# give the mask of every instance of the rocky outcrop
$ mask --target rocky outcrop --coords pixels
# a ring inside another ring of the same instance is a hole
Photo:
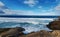
[[[60,30],[54,30],[51,34],[55,37],[60,37]]]
[[[26,35],[26,37],[60,37],[60,30],[55,30],[51,32],[43,30],[41,30],[41,31],[33,33]]]
[[[53,21],[51,22],[46,26],[50,29],[55,30],[60,30],[60,20],[56,21]]]
[[[31,33],[25,36],[28,37],[52,37],[50,32],[42,30],[41,31],[33,33]]]
[[[26,29],[19,27],[15,27],[17,28],[12,28],[7,31],[1,33],[0,36],[3,37],[17,37],[23,34],[22,30],[23,31]]]
[[[0,34],[3,32],[7,31],[12,28],[0,28]]]
[[[55,30],[50,32],[50,31],[41,30],[41,31],[29,33],[30,34],[24,34],[22,31],[26,30],[22,28],[13,28],[5,32],[2,32],[0,36],[1,37],[60,37],[60,30]]]

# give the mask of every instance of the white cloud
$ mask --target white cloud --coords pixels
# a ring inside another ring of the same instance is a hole
[[[51,11],[54,9],[50,9],[49,11],[41,10],[44,12],[37,11],[37,13],[33,11],[29,10],[30,11],[26,10],[15,10],[5,9],[1,10],[6,13],[3,15],[44,15],[42,16],[47,15],[47,16],[50,15],[60,15],[60,5],[59,4],[54,8],[55,12]],[[27,0],[29,1],[26,0],[25,3],[26,4],[30,5],[34,5],[35,6],[37,1],[33,0]],[[2,3],[2,6],[5,7],[3,3],[1,1],[0,3]],[[39,9],[43,7],[41,6],[38,7]],[[59,11],[58,12],[58,10],[59,10]]]
[[[30,11],[22,10],[15,10],[5,9],[2,11],[6,13],[3,15],[43,15],[41,16],[48,15],[46,16],[50,15],[48,16],[52,15],[52,16],[56,15],[60,15],[58,11],[52,12],[54,11],[50,11],[54,9],[47,10],[49,11],[41,10],[44,12],[36,11],[39,13],[37,13],[33,11],[32,11],[28,10]]]
[[[55,16],[53,15],[58,15],[59,13],[58,14],[55,10],[55,12],[50,11],[46,11],[42,10],[44,11],[42,12],[35,13],[34,11],[30,11],[22,10],[13,10],[5,9],[7,10],[2,10],[6,13],[3,15],[42,15],[43,16],[45,15],[49,16],[47,15],[51,16],[49,15]]]
[[[29,5],[31,7],[35,6],[38,2],[39,1],[33,0],[25,0],[24,3],[25,4]]]
[[[60,3],[58,3],[58,4],[55,8],[54,6],[55,14],[58,14],[60,17]]]
[[[55,6],[54,9],[55,10],[59,11],[60,9],[60,0],[56,0],[57,4],[56,8]]]
[[[33,15],[34,14],[33,11],[29,11],[21,10],[14,10],[7,9],[3,10],[5,13],[5,15]]]
[[[4,2],[3,4],[0,0],[0,7],[5,5],[4,4]]]
[[[55,8],[55,10],[60,10],[60,4],[58,4]]]

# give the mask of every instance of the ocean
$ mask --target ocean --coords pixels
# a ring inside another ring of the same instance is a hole
[[[26,34],[32,32],[36,32],[41,30],[52,31],[46,27],[47,24],[48,26],[49,22],[56,20],[58,18],[9,18],[5,17],[7,18],[3,17],[0,17],[0,28],[9,28],[20,27],[25,28],[24,34],[25,32]]]

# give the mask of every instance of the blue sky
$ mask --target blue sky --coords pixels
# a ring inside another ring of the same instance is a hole
[[[20,9],[23,9],[23,10],[30,10],[33,9],[34,10],[34,9],[38,9],[39,6],[42,6],[43,8],[42,9],[49,9],[55,7],[58,4],[58,2],[56,2],[56,0],[32,0],[32,1],[31,0],[29,1],[29,0],[1,0],[6,6],[9,7],[10,9],[14,9],[14,10],[20,10]],[[28,2],[32,2],[28,4]],[[30,5],[31,7],[28,6]],[[32,7],[32,8],[31,8]]]
[[[2,2],[0,3],[1,6],[1,3],[5,5],[3,7],[6,7],[6,9],[3,10],[7,15],[9,12],[10,14],[18,14],[18,15],[60,15],[59,13],[60,13],[60,3],[59,4],[60,0],[0,0],[0,2]],[[8,10],[6,10],[8,8]],[[0,8],[2,8],[0,7]],[[9,10],[9,11],[8,10]]]

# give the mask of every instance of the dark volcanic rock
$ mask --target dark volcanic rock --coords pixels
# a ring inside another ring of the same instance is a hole
[[[60,30],[60,20],[56,21],[53,21],[51,22],[46,26],[50,29],[55,30]]]

